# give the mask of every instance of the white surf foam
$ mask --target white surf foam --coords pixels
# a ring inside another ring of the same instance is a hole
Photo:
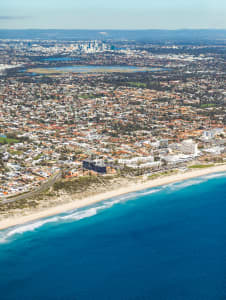
[[[156,193],[162,190],[162,188],[158,188],[160,189],[153,189],[142,192],[137,195],[140,196],[150,195],[154,193]]]
[[[6,237],[10,237],[16,234],[22,234],[29,231],[33,231],[38,228],[42,226],[47,223],[56,222],[58,221],[58,217],[52,217],[52,218],[41,220],[27,224],[21,226],[15,227],[12,229],[6,230],[5,235]]]
[[[211,179],[219,177],[223,177],[226,176],[226,172],[222,172],[224,173],[219,173],[207,175],[204,176],[205,179]]]
[[[77,209],[69,212],[65,215],[66,214],[47,218],[48,219],[43,219],[30,223],[24,225],[18,226],[5,230],[0,233],[0,243],[3,243],[14,236],[23,234],[23,233],[31,231],[34,231],[46,224],[51,223],[55,223],[72,221],[76,221],[96,215],[98,211],[103,210],[109,208],[115,204],[120,202],[119,198],[114,200],[104,202],[99,205],[98,206],[80,210]]]
[[[181,189],[192,185],[196,185],[206,181],[210,179],[214,179],[215,178],[226,176],[226,173],[224,172],[220,172],[222,173],[218,173],[206,175],[196,178],[190,179],[189,181],[189,179],[185,181],[177,183],[175,183],[168,185],[169,188],[173,190]]]
[[[59,220],[79,220],[96,215],[97,211],[97,208],[90,208],[85,210],[79,211],[77,211],[73,213],[66,216],[59,217]]]
[[[119,200],[115,200],[109,201],[111,200],[104,202],[103,203],[103,204],[101,208],[104,209],[106,209],[112,207],[113,205],[118,203],[122,201],[123,200],[121,200],[117,199]]]
[[[43,226],[49,223],[54,223],[76,221],[82,220],[82,219],[91,217],[95,215],[102,210],[107,209],[118,203],[122,203],[130,200],[135,199],[138,197],[147,195],[155,193],[162,189],[147,189],[143,191],[139,191],[123,195],[104,201],[93,207],[89,207],[85,209],[76,209],[68,212],[64,214],[51,217],[32,222],[27,224],[21,225],[5,230],[0,233],[0,243],[5,242],[14,236],[21,235],[26,232],[30,232],[34,231]]]
[[[154,189],[150,188],[152,189],[147,189],[140,191],[138,191],[130,193],[123,195],[117,197],[116,200],[112,201],[107,201],[106,204],[108,203],[109,204],[113,203],[113,204],[121,202],[125,202],[129,200],[136,200],[137,197],[139,197],[151,194],[156,193],[162,190],[162,188]]]
[[[175,183],[165,186],[171,190],[177,190],[185,188],[190,186],[199,184],[205,181],[206,180],[200,179],[190,179],[192,180],[187,180],[182,182],[176,183]]]
[[[51,223],[63,222],[74,221],[78,221],[96,215],[100,211],[109,208],[118,203],[122,203],[130,200],[134,200],[138,197],[149,195],[156,193],[164,189],[169,189],[173,191],[176,190],[188,187],[188,186],[195,185],[199,184],[209,179],[217,177],[225,176],[226,174],[225,172],[223,173],[212,174],[202,177],[196,179],[192,179],[177,183],[173,183],[168,185],[160,186],[162,187],[152,189],[148,189],[127,194],[116,197],[102,202],[98,205],[84,209],[69,211],[68,213],[47,218],[48,219],[42,219],[34,222],[19,226],[14,227],[0,232],[0,243],[5,242],[10,238],[15,235],[20,235],[26,232],[33,231],[41,227],[46,224]]]

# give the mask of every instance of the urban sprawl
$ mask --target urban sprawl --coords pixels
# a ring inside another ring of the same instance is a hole
[[[189,45],[168,43],[162,44],[121,41],[75,41],[7,40],[0,40],[0,202],[9,197],[37,189],[58,174],[68,179],[94,173],[100,169],[101,176],[119,174],[129,176],[139,176],[150,177],[155,173],[177,168],[182,169],[225,162],[226,154],[226,98],[225,55],[226,45],[198,44]],[[80,68],[86,66],[86,72],[76,72],[76,66]],[[99,71],[89,69],[96,66],[105,68]],[[124,70],[124,66],[132,68]]]

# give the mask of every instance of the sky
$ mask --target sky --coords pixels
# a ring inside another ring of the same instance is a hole
[[[195,29],[205,29],[209,28],[226,29],[226,0],[2,0],[0,3],[0,29],[98,29],[182,29],[186,28]]]

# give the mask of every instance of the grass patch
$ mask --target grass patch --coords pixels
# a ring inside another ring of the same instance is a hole
[[[86,191],[90,186],[94,185],[99,186],[103,186],[107,184],[112,181],[113,178],[117,178],[117,176],[107,175],[109,176],[99,176],[92,175],[90,176],[81,176],[77,178],[71,179],[64,179],[60,181],[55,182],[53,186],[53,192],[57,192],[61,190],[63,190],[70,193],[70,192],[74,193]]]
[[[44,155],[40,153],[41,154],[38,154],[35,158],[34,156],[34,160],[38,160],[39,159]]]
[[[153,174],[149,176],[148,175],[148,179],[155,179],[161,176],[165,176],[174,174],[178,172],[177,170],[169,170],[167,171]]]
[[[98,94],[81,94],[80,93],[79,98],[86,99],[92,99],[102,97],[102,95]]]
[[[148,85],[146,83],[136,82],[128,82],[127,84],[130,86],[135,87],[139,87],[137,88],[143,87],[144,88]]]
[[[155,179],[159,177],[161,175],[159,174],[153,174],[149,176],[148,175],[148,179]]]
[[[12,144],[20,142],[19,141],[18,139],[9,138],[1,137],[0,138],[0,144]]]
[[[81,176],[77,178],[72,180],[63,180],[56,182],[53,186],[53,190],[55,191],[64,190],[70,192],[82,191],[86,189],[92,184],[97,183],[99,184],[100,182],[96,176]],[[101,177],[102,182],[107,180],[106,179],[106,177],[104,181],[104,177]]]
[[[22,155],[23,153],[23,151],[17,150],[9,150],[9,153],[12,155]]]
[[[204,165],[200,164],[196,164],[198,165],[193,165],[188,167],[188,168],[193,169],[199,169],[211,167],[216,166],[213,164]]]
[[[203,108],[214,107],[217,105],[213,103],[209,103],[207,104],[200,104],[202,105],[199,107]]]

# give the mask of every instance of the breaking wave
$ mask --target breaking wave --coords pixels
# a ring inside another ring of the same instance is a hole
[[[190,186],[199,184],[215,178],[222,177],[226,176],[226,172],[222,172],[220,173],[215,173],[207,175],[202,176],[195,178],[188,179],[183,181],[169,184],[164,187],[167,188],[173,191],[185,188]]]
[[[194,178],[180,182],[170,184],[166,185],[156,188],[147,189],[130,193],[106,200],[88,207],[74,210],[66,212],[66,213],[42,219],[22,225],[17,226],[9,228],[0,232],[0,243],[4,243],[11,239],[12,237],[24,234],[25,233],[34,231],[43,226],[52,223],[63,223],[77,221],[94,216],[103,210],[110,208],[116,204],[125,202],[129,200],[135,200],[140,197],[149,195],[165,190],[175,191],[181,189],[194,185],[196,185],[211,179],[219,177],[226,176],[226,172],[222,173],[217,173],[208,175],[194,179]]]
[[[226,172],[221,172],[223,173],[218,173],[206,175],[203,177],[206,179],[211,179],[221,177],[225,177],[226,176]]]
[[[91,206],[93,207],[88,207],[69,211],[63,214],[32,222],[7,229],[0,232],[0,243],[5,242],[14,236],[22,234],[26,232],[30,232],[34,231],[43,226],[52,223],[63,223],[77,221],[87,218],[91,217],[97,214],[101,211],[109,208],[116,204],[125,202],[129,200],[135,199],[139,197],[155,193],[162,189],[152,189],[148,190],[139,191],[123,195],[107,200],[101,202],[101,203]]]
[[[206,180],[200,179],[195,179],[197,180],[191,179],[193,180],[187,180],[182,182],[176,183],[171,184],[167,186],[170,189],[174,191],[175,190],[177,190],[188,187],[190,186],[199,184],[205,181]]]
[[[99,212],[103,210],[111,207],[116,204],[121,202],[126,201],[134,197],[133,192],[129,195],[121,196],[116,198],[107,200],[100,203],[100,204],[85,208],[73,210],[63,214],[32,222],[7,229],[0,232],[0,243],[4,243],[5,242],[14,236],[23,234],[26,232],[30,232],[34,231],[43,226],[52,223],[63,223],[77,221],[94,216],[95,215]]]

